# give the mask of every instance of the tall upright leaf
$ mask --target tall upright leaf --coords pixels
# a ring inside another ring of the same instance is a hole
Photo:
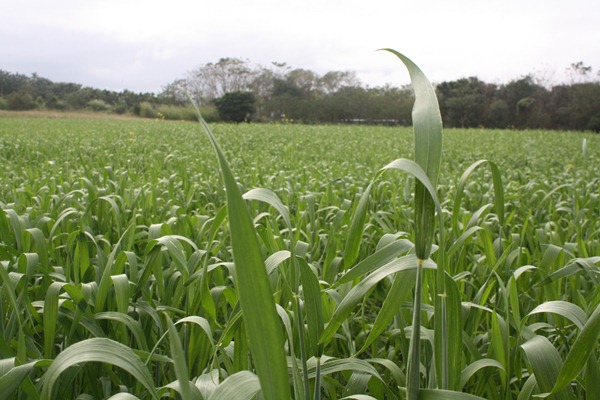
[[[392,49],[384,49],[397,56],[404,64],[408,70],[411,78],[411,82],[415,95],[415,101],[412,112],[412,117],[415,145],[415,161],[424,170],[433,186],[436,187],[440,167],[442,151],[442,120],[436,95],[432,85],[422,71],[408,58],[402,54]],[[416,181],[415,192],[415,229],[416,238],[415,243],[417,258],[426,259],[430,256],[435,225],[435,207],[432,199],[423,185],[420,181]]]
[[[202,118],[198,111],[199,120],[217,155],[226,191],[230,230],[235,270],[235,281],[251,351],[265,400],[278,400],[291,398],[282,330],[276,310],[257,235],[244,201],[228,162],[209,126]]]
[[[409,71],[411,82],[415,95],[415,102],[413,107],[412,116],[415,144],[415,162],[423,169],[434,190],[426,188],[423,180],[415,180],[415,249],[418,260],[413,317],[413,334],[410,345],[407,381],[407,395],[410,400],[419,398],[420,384],[420,326],[422,271],[423,260],[427,260],[431,253],[435,228],[435,217],[436,205],[434,201],[434,194],[440,168],[442,147],[442,122],[436,95],[432,85],[420,69],[408,58],[402,54],[392,49],[384,49],[399,58]],[[437,291],[435,319],[435,341],[437,374],[441,375],[441,389],[447,388],[448,377],[446,331],[445,281],[443,249],[441,250],[442,257],[438,265],[436,280]]]

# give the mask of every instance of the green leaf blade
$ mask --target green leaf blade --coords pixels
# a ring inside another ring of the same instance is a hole
[[[433,87],[427,78],[417,65],[404,55],[392,49],[383,49],[399,57],[408,70],[411,78],[411,83],[415,93],[415,102],[413,107],[412,116],[415,144],[415,161],[425,172],[435,191],[440,169],[442,153],[442,121],[436,94]],[[417,181],[415,187],[415,230],[416,236],[415,245],[417,257],[424,260],[428,258],[431,252],[435,227],[435,205],[422,182]]]
[[[59,354],[42,377],[43,381],[41,397],[43,400],[50,399],[52,395],[52,390],[54,386],[58,381],[60,374],[70,367],[85,362],[99,362],[114,365],[123,369],[132,375],[145,387],[152,398],[156,400],[159,398],[150,372],[141,360],[129,347],[109,339],[103,338],[95,338],[82,341],[72,345]]]
[[[573,380],[577,377],[580,372],[584,367],[589,357],[597,346],[597,341],[600,334],[600,305],[589,318],[573,344],[563,364],[552,389],[552,393],[560,392],[564,388]]]
[[[291,399],[287,365],[285,357],[283,335],[264,262],[261,254],[259,241],[242,195],[226,158],[210,128],[200,117],[200,122],[213,146],[220,164],[222,177],[225,185],[235,271],[235,284],[239,292],[239,298],[250,347],[262,390],[263,397],[267,400]]]

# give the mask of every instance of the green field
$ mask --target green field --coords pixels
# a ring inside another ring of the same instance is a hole
[[[260,387],[245,327],[251,323],[241,313],[221,169],[209,140],[197,123],[163,121],[17,117],[0,117],[0,354],[0,398],[145,399],[155,398],[260,399]],[[490,399],[523,399],[561,387],[549,399],[595,398],[600,391],[600,164],[600,136],[589,133],[471,129],[444,130],[443,155],[437,187],[444,227],[435,229],[435,250],[424,274],[421,322],[420,385],[424,388],[439,387],[435,333],[435,266],[443,251],[447,274],[449,371],[447,389]],[[283,336],[291,393],[295,399],[321,398],[328,399],[397,399],[405,396],[409,343],[413,328],[414,269],[403,266],[415,257],[414,177],[389,170],[374,180],[379,170],[398,157],[413,159],[413,129],[396,127],[224,124],[211,126],[243,193],[259,187],[270,191],[250,191],[246,205],[253,220]],[[373,180],[356,256],[350,250],[360,197]],[[421,399],[459,398],[444,392],[423,390]],[[478,159],[493,162],[481,164],[462,180],[463,173]],[[496,165],[501,179],[491,176]],[[268,201],[274,192],[281,201]]]

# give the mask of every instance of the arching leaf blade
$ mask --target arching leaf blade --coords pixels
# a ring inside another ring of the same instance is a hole
[[[208,124],[204,121],[198,111],[199,121],[216,152],[225,186],[232,247],[235,266],[235,281],[253,360],[256,367],[264,399],[269,400],[289,399],[291,396],[288,375],[287,363],[285,357],[283,335],[279,318],[277,314],[269,280],[262,257],[258,238],[238,185],[227,160]]]

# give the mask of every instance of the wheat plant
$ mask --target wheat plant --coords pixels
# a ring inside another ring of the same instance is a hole
[[[407,67],[416,92],[412,127],[199,124],[163,121],[59,119],[3,116],[0,128],[0,399],[360,399],[592,399],[600,390],[598,339],[600,332],[600,205],[599,136],[584,133],[498,130],[443,130],[433,88],[416,65],[401,54],[387,49]]]

